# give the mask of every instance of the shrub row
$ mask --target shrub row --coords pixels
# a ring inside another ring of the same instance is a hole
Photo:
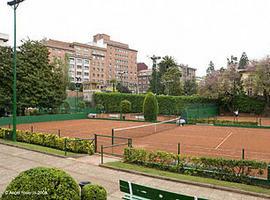
[[[39,145],[56,149],[70,151],[70,152],[79,153],[87,153],[91,155],[94,153],[94,146],[91,140],[82,140],[73,138],[63,137],[58,137],[60,136],[54,134],[34,133],[27,131],[25,131],[17,130],[17,141],[26,143]],[[12,133],[12,130],[3,128],[0,128],[0,138],[4,138]],[[65,143],[65,139],[66,141],[66,146]]]
[[[95,93],[94,96],[94,101],[96,105],[100,104],[104,106],[105,112],[110,113],[119,113],[120,111],[120,102],[123,100],[127,100],[131,102],[132,107],[131,112],[134,113],[142,113],[143,109],[143,104],[145,96],[146,95],[140,94],[133,94],[113,93]],[[179,114],[186,106],[194,104],[216,104],[217,100],[202,97],[198,96],[171,96],[159,95],[157,97],[159,108],[159,113],[162,114],[168,115],[169,114]]]
[[[196,157],[186,156],[179,156],[176,154],[161,151],[151,152],[144,150],[145,149],[126,148],[124,152],[124,162],[136,164],[144,166],[158,169],[172,172],[217,179],[221,180],[241,183],[252,184],[256,185],[254,179],[250,176],[260,176],[264,173],[267,168],[267,163],[263,162],[254,161],[246,160],[234,160],[219,158]],[[265,187],[270,187],[270,182],[264,181],[266,182]]]
[[[187,120],[189,124],[204,123],[213,124],[230,125],[235,125],[252,126],[258,126],[258,122],[241,121],[237,121],[223,120],[207,119],[189,119]]]

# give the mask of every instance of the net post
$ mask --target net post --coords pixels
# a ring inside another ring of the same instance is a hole
[[[9,130],[11,128],[11,124],[9,122],[8,126]]]
[[[67,138],[65,138],[64,141],[64,151],[66,157],[67,155]]]
[[[95,153],[97,153],[97,134],[94,134],[94,142],[95,148],[94,146],[95,150]]]
[[[177,163],[179,166],[180,160],[180,143],[178,143],[178,148],[177,159]]]
[[[245,158],[245,151],[243,147],[242,152],[242,160],[246,159]]]
[[[259,118],[259,126],[263,125],[262,124],[262,120],[263,119]]]
[[[132,139],[130,138],[128,138],[128,147],[131,148],[132,148]]]
[[[114,129],[112,129],[112,145],[114,145],[114,138],[115,132],[114,134]]]
[[[103,145],[101,145],[101,164],[103,164]]]
[[[58,131],[58,137],[61,137],[61,132],[59,128]]]
[[[33,133],[33,126],[31,126],[31,133]]]

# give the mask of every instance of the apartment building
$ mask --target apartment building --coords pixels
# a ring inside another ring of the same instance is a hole
[[[152,73],[152,69],[143,69],[138,72],[138,92],[141,93],[147,93],[148,90],[150,85],[150,81]]]
[[[48,48],[50,53],[50,59],[57,57],[64,60],[66,55],[68,57],[69,67],[69,72],[71,81],[76,82],[81,82],[83,83],[90,82],[98,84],[98,88],[103,88],[110,87],[111,80],[115,79],[120,82],[129,87],[130,89],[135,91],[137,83],[137,51],[129,48],[129,45],[111,40],[109,35],[103,34],[98,34],[93,37],[93,41],[86,44],[76,42],[70,43],[60,41],[52,40],[45,40],[44,43]]]
[[[9,35],[2,33],[0,33],[0,46],[4,47],[8,46]]]
[[[179,64],[179,68],[182,74],[181,75],[181,80],[185,82],[185,81],[190,80],[196,79],[196,71],[197,69],[189,67],[187,66],[189,65],[185,65],[181,64],[180,66]]]
[[[144,63],[137,63],[137,70],[138,72],[142,70],[147,70],[148,68],[148,66]]]
[[[107,67],[105,68],[106,84],[107,85],[111,85],[110,81],[114,79],[118,82],[120,82],[126,86],[128,86],[132,91],[136,91],[137,83],[137,51],[128,47],[130,45],[119,42],[111,40],[109,35],[103,34],[96,34],[93,38],[93,44],[99,45],[103,45],[107,50],[107,55],[105,58],[105,64]]]

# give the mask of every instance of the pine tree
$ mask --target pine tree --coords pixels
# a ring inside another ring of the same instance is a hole
[[[245,69],[248,64],[249,64],[249,60],[245,52],[243,52],[238,65],[238,69]]]

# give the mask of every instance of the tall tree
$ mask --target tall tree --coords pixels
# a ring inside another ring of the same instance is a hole
[[[235,64],[236,66],[237,62],[237,59],[238,61],[237,57],[236,57],[232,55],[231,56],[230,58],[227,58],[227,65],[229,66]]]
[[[206,71],[207,75],[208,75],[214,72],[215,70],[215,66],[213,62],[211,60]]]
[[[267,104],[266,104],[269,108],[270,106],[270,58],[268,57],[264,59],[257,63],[256,67],[255,78],[255,85],[257,92],[258,93],[263,95]]]
[[[248,64],[249,64],[249,60],[246,53],[244,52],[243,52],[241,57],[239,61],[238,68],[239,69],[245,69]]]
[[[161,61],[158,65],[158,66],[153,65],[152,71],[152,75],[150,81],[150,92],[151,90],[154,94],[157,90],[157,94],[165,94],[165,87],[163,83],[162,85],[162,76],[167,72],[169,68],[173,67],[177,67],[177,64],[174,58],[170,56],[164,56]]]
[[[66,70],[64,66],[65,64],[59,61],[56,61],[51,64],[49,62],[49,54],[48,50],[44,45],[37,41],[28,40],[24,42],[19,48],[17,60],[17,102],[18,114],[24,114],[26,108],[32,107],[33,108],[39,108],[54,109],[60,106],[60,105],[66,97],[67,77],[65,74]],[[12,75],[11,71],[12,67],[11,62],[11,51],[9,48],[3,49],[1,47],[0,54],[0,82],[1,84],[0,95],[4,94],[5,98],[1,98],[0,103],[0,107],[5,107],[6,110],[11,110],[11,106],[10,103],[6,104],[7,101],[11,102],[12,92]]]
[[[9,47],[0,47],[0,117],[6,114],[11,112],[11,105],[12,99],[11,101],[12,93],[12,82],[13,78],[12,71],[12,49]]]
[[[178,67],[170,67],[164,74],[162,77],[162,82],[165,87],[165,89],[164,93],[168,95],[178,96],[183,94],[183,86],[180,81],[181,73]]]
[[[195,79],[190,79],[192,80],[186,80],[184,83],[184,94],[187,95],[192,95],[197,94],[198,88],[198,84],[197,84]]]

